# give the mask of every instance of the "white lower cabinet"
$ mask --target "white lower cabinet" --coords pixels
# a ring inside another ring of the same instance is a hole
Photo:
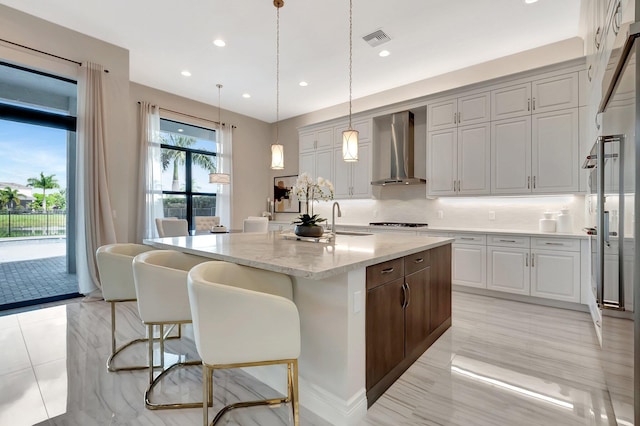
[[[507,292],[524,295],[530,295],[529,252],[529,248],[503,247],[487,246],[488,257],[487,274],[488,274],[487,285],[487,289]]]
[[[579,303],[580,301],[580,252],[542,250],[532,250],[530,262],[531,268],[531,296],[534,296]]]
[[[497,235],[489,238],[488,247],[487,285],[488,289],[563,301],[580,303],[580,247],[579,240],[569,239],[538,237],[514,237]]]
[[[456,239],[452,247],[452,284],[480,288],[486,288],[486,270],[487,260],[486,235],[466,233],[464,234],[451,234]]]

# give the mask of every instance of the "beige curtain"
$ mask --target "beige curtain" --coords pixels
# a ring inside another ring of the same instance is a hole
[[[79,292],[86,295],[98,293],[100,286],[95,258],[95,253],[98,247],[116,242],[112,213],[107,180],[105,146],[107,142],[104,88],[104,71],[102,66],[91,63],[83,64],[78,86],[78,124],[77,179],[76,201],[77,205],[77,272],[79,284]]]
[[[159,108],[147,102],[139,102],[139,133],[138,138],[139,150],[138,185],[139,189],[138,196],[137,235],[139,243],[145,239],[158,237],[154,219],[163,217],[161,150],[159,137],[160,129],[160,123]]]

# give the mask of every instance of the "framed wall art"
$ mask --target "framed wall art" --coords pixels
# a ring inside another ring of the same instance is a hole
[[[292,189],[297,181],[298,175],[292,175],[290,176],[286,176],[274,177],[274,197],[273,195],[274,209],[275,213],[300,213],[300,203],[297,197],[293,192]]]

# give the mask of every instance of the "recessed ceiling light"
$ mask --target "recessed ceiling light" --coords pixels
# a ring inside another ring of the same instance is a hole
[[[241,96],[244,98],[249,98],[252,96],[248,93],[245,93]]]
[[[387,50],[383,50],[379,52],[379,56],[384,57],[386,57],[390,55],[390,52]]]
[[[539,0],[525,0],[523,1],[527,4],[532,4],[538,1]]]
[[[308,85],[308,83],[306,81],[302,81],[298,84],[303,87],[309,86]]]
[[[187,70],[183,70],[181,73],[182,76],[189,77],[191,76],[191,73]]]
[[[213,44],[219,47],[223,47],[227,45],[226,44],[224,40],[220,39],[217,39],[213,41]]]
[[[182,132],[185,131],[181,128],[178,128],[177,130],[178,132]]]

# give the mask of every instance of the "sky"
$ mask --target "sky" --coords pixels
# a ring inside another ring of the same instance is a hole
[[[0,120],[0,182],[11,182],[26,185],[28,178],[37,178],[42,171],[46,175],[53,175],[62,189],[66,187],[66,176],[67,130],[56,129],[4,120]],[[55,191],[47,191],[51,193]]]

